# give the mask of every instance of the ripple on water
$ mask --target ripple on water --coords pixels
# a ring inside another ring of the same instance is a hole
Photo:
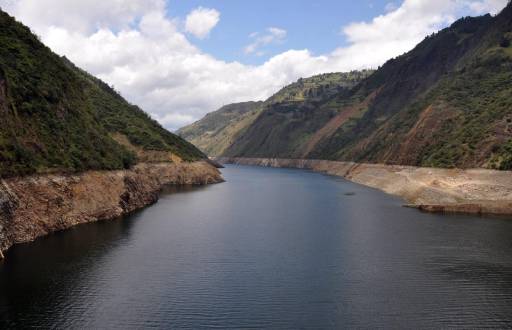
[[[313,328],[453,328],[512,327],[512,222],[501,219],[426,214],[402,207],[400,200],[337,178],[296,170],[230,166],[223,170],[228,183],[195,189],[169,191],[158,204],[123,220],[84,225],[12,249],[0,267],[0,327],[87,328],[123,329],[134,328]]]

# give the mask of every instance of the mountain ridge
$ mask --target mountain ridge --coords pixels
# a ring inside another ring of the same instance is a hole
[[[433,167],[480,167],[506,170],[512,168],[512,65],[512,7],[510,3],[498,16],[463,17],[448,27],[427,37],[411,51],[388,61],[376,71],[348,90],[344,90],[310,107],[291,104],[265,109],[234,141],[220,156],[226,157],[320,159]]]
[[[196,145],[207,154],[217,156],[223,154],[258,118],[263,112],[278,108],[295,107],[310,107],[329,98],[340,92],[347,91],[373,72],[372,70],[364,70],[345,73],[329,73],[317,75],[307,78],[300,78],[295,82],[284,87],[264,101],[254,102],[237,103],[225,106],[216,111],[208,114],[202,119],[177,131],[178,134]],[[243,107],[250,106],[245,112],[232,112],[228,120],[223,120],[230,111],[231,107]]]

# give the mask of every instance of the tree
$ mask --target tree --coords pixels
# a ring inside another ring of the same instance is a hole
[[[508,48],[510,45],[510,40],[508,38],[504,37],[502,37],[502,39],[500,43],[500,46],[504,48]]]

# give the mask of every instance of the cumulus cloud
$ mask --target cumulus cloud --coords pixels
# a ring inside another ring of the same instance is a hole
[[[341,32],[349,42],[349,47],[336,49],[331,56],[336,59],[343,59],[345,63],[356,68],[365,65],[374,67],[382,64],[385,60],[410,50],[427,35],[441,28],[454,20],[458,6],[455,1],[437,0],[407,0],[399,7],[383,15],[376,17],[371,22],[359,22],[343,27]]]
[[[190,33],[200,39],[207,37],[212,29],[216,26],[220,19],[220,14],[217,10],[200,7],[187,14],[185,25],[186,31]]]
[[[182,127],[194,121],[195,119],[193,116],[184,114],[174,113],[169,113],[158,119],[160,119],[160,123],[164,125],[171,124],[178,127]]]
[[[503,8],[506,1],[502,0],[484,0],[482,1],[474,1],[469,4],[469,7],[473,13],[478,15],[487,13],[496,14]]]
[[[90,0],[0,0],[0,6],[29,26],[58,54],[65,55],[78,65],[112,85],[132,102],[139,105],[169,129],[175,129],[199,119],[208,112],[228,103],[262,99],[266,98],[283,86],[299,78],[325,72],[344,71],[378,66],[390,58],[401,54],[411,49],[427,35],[452,22],[455,18],[464,14],[478,14],[488,11],[497,12],[506,5],[507,0],[406,0],[394,9],[367,22],[357,22],[342,28],[341,32],[348,42],[348,46],[338,48],[327,54],[316,55],[307,50],[289,50],[268,59],[265,63],[256,66],[220,60],[202,51],[187,39],[186,31],[202,38],[217,24],[220,14],[201,19],[180,30],[179,18],[169,17],[165,0],[114,0],[110,1]],[[266,36],[271,36],[270,41],[260,41],[251,52],[256,52],[263,46],[286,38],[286,31],[274,28],[252,37],[253,43]]]
[[[64,27],[70,31],[85,33],[91,33],[100,28],[109,28],[115,30],[128,27],[135,21],[147,13],[154,11],[161,11],[165,10],[165,1],[161,0],[148,0],[144,1],[136,0],[114,0],[110,1],[100,0],[44,0],[40,1],[34,0],[0,0],[0,7],[15,15],[17,19],[27,24],[32,28],[36,30],[42,30],[50,26],[57,26]]]
[[[271,27],[266,30],[266,33],[260,35],[260,33],[251,33],[250,38],[254,39],[253,42],[248,45],[244,48],[244,52],[247,54],[257,53],[255,54],[263,55],[263,52],[258,50],[262,47],[271,44],[281,43],[286,38],[287,34],[286,30],[274,27]]]

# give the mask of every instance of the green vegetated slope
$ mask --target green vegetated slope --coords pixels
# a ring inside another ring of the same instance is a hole
[[[187,160],[202,158],[203,154],[189,143],[165,130],[136,106],[131,105],[106,84],[77,68],[67,60],[56,55],[33,35],[30,30],[5,13],[0,11],[0,112],[3,120],[0,132],[0,177],[55,171],[81,171],[89,169],[118,169],[127,168],[137,162],[136,156],[130,151],[112,138],[113,133],[122,133],[134,145],[149,150],[169,151]]]
[[[497,17],[487,16],[460,19],[450,27],[428,37],[410,52],[389,61],[378,70],[351,89],[343,89],[333,94],[320,91],[317,97],[307,102],[280,102],[264,109],[251,125],[224,151],[223,156],[256,157],[308,158],[441,167],[482,167],[512,170],[512,5],[510,5]]]
[[[179,130],[178,134],[194,144],[207,154],[213,156],[222,155],[245,134],[247,129],[253,129],[253,123],[258,119],[262,113],[267,113],[276,109],[285,107],[292,108],[305,112],[309,109],[339,93],[347,91],[373,72],[368,70],[366,71],[356,71],[348,73],[333,73],[318,75],[310,78],[300,79],[296,82],[285,87],[264,102],[252,102],[238,103],[225,106],[218,110],[207,115],[202,119],[195,123]],[[268,140],[272,144],[280,142],[280,139]],[[286,127],[275,127],[280,130],[286,130]]]
[[[246,102],[227,105],[214,112],[208,114],[202,119],[177,131],[177,134],[192,143],[208,155],[217,156],[222,154],[229,145],[231,145],[241,132],[252,123],[262,109],[263,102]]]
[[[441,167],[485,167],[507,169],[511,167],[509,146],[512,136],[510,121],[512,113],[512,49],[501,45],[504,38],[508,38],[512,20],[511,6],[496,18],[489,16],[461,19],[448,28],[426,39],[412,51],[387,63],[358,89],[353,91],[354,95],[377,94],[366,114],[352,126],[343,125],[331,136],[322,141],[308,157]]]

